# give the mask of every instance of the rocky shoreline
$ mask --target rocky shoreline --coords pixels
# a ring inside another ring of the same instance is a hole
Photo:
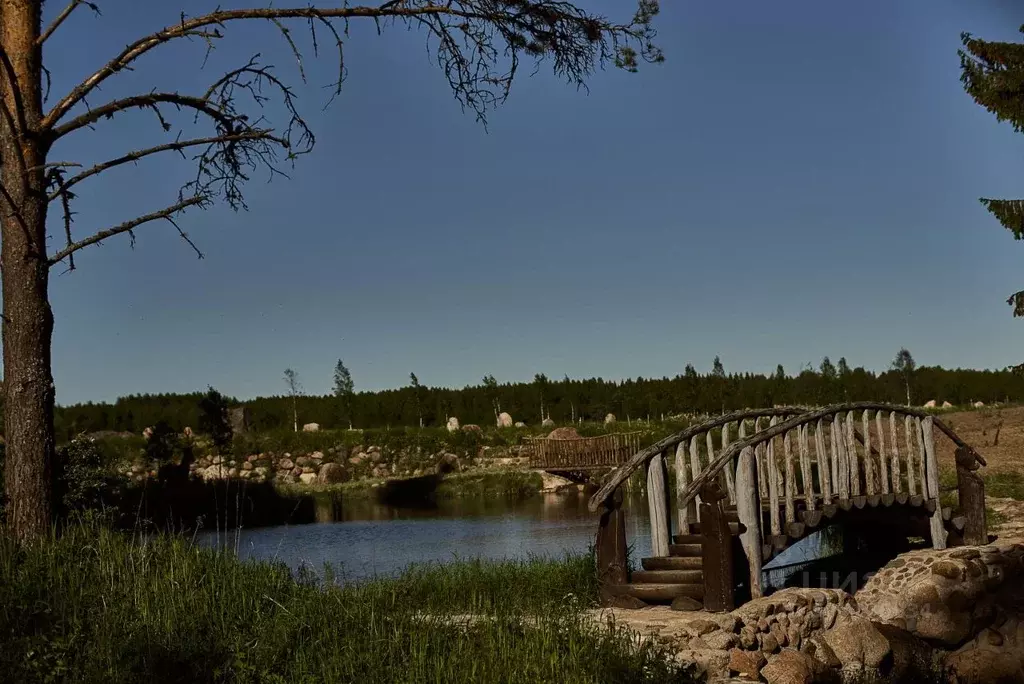
[[[591,611],[594,620],[624,624],[643,636],[671,647],[680,661],[694,662],[707,672],[709,681],[762,681],[772,684],[789,684],[832,681],[865,682],[947,681],[952,683],[1024,681],[1024,556],[1024,538],[1002,538],[984,546],[907,552],[895,558],[853,595],[838,589],[786,589],[750,602],[730,613],[678,612],[665,607],[635,610],[612,608]]]

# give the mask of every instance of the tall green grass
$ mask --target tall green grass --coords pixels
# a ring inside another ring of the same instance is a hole
[[[0,539],[0,680],[16,682],[367,682],[523,682],[692,682],[692,671],[673,664],[657,646],[637,642],[629,633],[595,625],[581,613],[593,591],[592,566],[586,558],[490,564],[474,562],[412,569],[396,579],[341,586],[320,583],[308,572],[294,577],[284,565],[238,561],[235,557],[199,547],[180,537],[157,536],[146,541],[95,528],[73,526],[60,538],[21,548],[8,539]],[[449,616],[467,612],[490,615],[490,619],[468,625],[453,624]]]

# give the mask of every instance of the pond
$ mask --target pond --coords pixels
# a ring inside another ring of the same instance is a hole
[[[303,564],[318,573],[328,562],[342,582],[395,574],[414,563],[441,563],[458,559],[503,559],[542,556],[558,558],[568,553],[585,553],[595,541],[599,517],[587,509],[588,496],[577,492],[542,495],[519,500],[482,498],[439,500],[435,509],[395,508],[365,498],[334,501],[326,497],[316,499],[316,523],[201,533],[197,538],[205,545],[234,549],[240,558],[282,561],[295,570]],[[646,503],[640,497],[627,503],[627,540],[633,547],[633,559],[650,554],[650,537]]]

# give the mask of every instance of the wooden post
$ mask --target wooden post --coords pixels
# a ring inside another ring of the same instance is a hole
[[[757,463],[754,451],[748,446],[741,453],[738,460],[735,480],[737,489],[737,512],[741,528],[740,541],[746,555],[749,568],[751,598],[758,598],[762,596],[761,578],[763,559],[761,523],[761,510],[756,473]]]
[[[988,543],[988,538],[986,522],[984,484],[983,480],[975,471],[979,469],[979,464],[968,447],[961,447],[956,450],[956,458],[959,506],[965,519],[963,531],[963,540],[965,545],[983,545]]]
[[[769,513],[770,527],[773,543],[777,543],[782,533],[779,508],[780,502],[780,488],[778,468],[775,461],[773,441],[777,438],[773,437],[767,443],[767,456],[765,462],[765,466],[769,471],[767,475],[769,494]]]
[[[927,416],[922,423],[922,444],[925,454],[923,460],[926,464],[924,474],[927,485],[927,497],[935,501],[936,506],[930,522],[932,542],[935,549],[946,549],[946,532],[943,520],[942,507],[940,503],[938,463],[935,447],[933,425],[935,419],[931,416]]]
[[[717,482],[713,480],[702,489],[702,508],[701,523],[702,545],[702,567],[704,586],[704,609],[710,612],[726,612],[735,609],[733,578],[732,542],[728,524],[722,510],[722,501],[726,496]]]
[[[622,507],[623,493],[620,486],[605,500],[601,515],[596,543],[597,570],[600,587],[600,598],[605,605],[615,596],[610,586],[628,583],[627,568],[627,553],[625,529],[625,512]]]
[[[689,467],[686,456],[686,445],[682,440],[676,447],[674,466],[676,477],[676,493],[678,528],[680,534],[690,534],[690,514],[691,504],[683,504],[681,496],[689,483]]]
[[[665,557],[669,555],[669,528],[664,456],[660,453],[653,456],[649,461],[647,467],[647,491],[650,517],[652,557]]]

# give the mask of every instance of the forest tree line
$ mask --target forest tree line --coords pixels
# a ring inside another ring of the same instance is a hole
[[[859,367],[851,369],[843,358],[835,365],[826,357],[817,369],[806,368],[793,376],[779,366],[774,374],[727,374],[717,358],[711,373],[698,374],[691,364],[676,377],[626,379],[622,381],[601,379],[551,379],[538,374],[532,382],[499,383],[488,375],[481,384],[460,389],[425,387],[412,375],[410,385],[396,389],[356,392],[349,376],[334,395],[313,396],[302,393],[300,384],[290,385],[288,394],[241,401],[228,397],[230,406],[246,405],[251,429],[259,431],[294,429],[294,423],[318,423],[322,429],[444,425],[450,415],[464,424],[493,425],[498,412],[507,412],[516,420],[536,425],[549,416],[554,422],[601,421],[610,412],[620,420],[653,419],[684,413],[711,413],[740,408],[791,404],[815,405],[862,399],[906,404],[908,387],[912,403],[920,405],[931,399],[960,406],[977,401],[988,403],[1024,400],[1024,376],[1007,369],[1002,371],[923,367],[878,373]],[[137,432],[162,420],[175,429],[199,425],[199,404],[205,392],[186,394],[147,394],[122,397],[112,404],[92,402],[56,408],[58,439],[69,439],[78,433],[110,430]]]

